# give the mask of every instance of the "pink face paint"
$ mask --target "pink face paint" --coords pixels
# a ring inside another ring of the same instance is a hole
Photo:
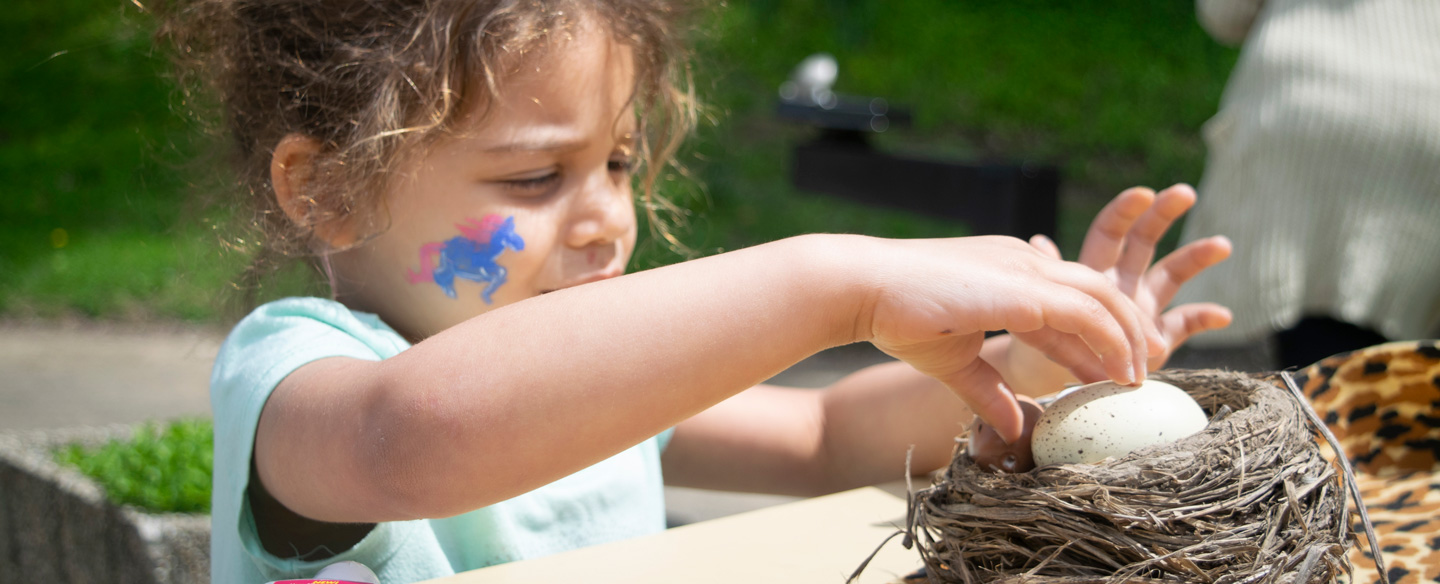
[[[422,244],[420,251],[420,271],[407,270],[407,279],[413,284],[431,281],[440,286],[450,298],[457,298],[454,284],[455,278],[462,278],[487,285],[480,297],[488,304],[492,303],[491,295],[506,281],[506,269],[495,262],[498,256],[508,248],[517,251],[524,250],[524,241],[515,231],[514,218],[491,214],[478,221],[470,217],[455,226],[462,234],[445,241]]]

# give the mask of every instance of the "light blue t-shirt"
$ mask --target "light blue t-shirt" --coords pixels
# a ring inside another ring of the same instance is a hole
[[[457,572],[657,532],[665,528],[660,454],[670,435],[670,430],[582,471],[515,498],[451,518],[381,523],[353,548],[319,562],[282,559],[265,552],[258,540],[246,493],[255,432],[263,406],[277,384],[302,365],[323,358],[338,356],[381,361],[407,349],[411,345],[373,314],[355,312],[333,301],[316,298],[290,298],[260,306],[233,329],[218,355],[211,380],[211,396],[215,427],[214,479],[212,509],[211,573],[214,584],[260,584],[277,579],[311,577],[324,566],[343,560],[357,561],[373,569],[385,584],[399,584],[449,575]]]

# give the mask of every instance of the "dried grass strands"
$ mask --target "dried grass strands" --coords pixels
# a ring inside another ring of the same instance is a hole
[[[1103,582],[1189,582],[1209,584],[1248,584],[1329,582],[1349,567],[1344,554],[1350,543],[1343,487],[1332,463],[1324,459],[1312,437],[1307,414],[1292,396],[1272,383],[1243,374],[1215,371],[1166,371],[1155,376],[1185,389],[1214,417],[1205,431],[1172,444],[1144,449],[1102,464],[1053,466],[1019,474],[995,474],[978,469],[960,447],[946,472],[930,487],[913,494],[910,538],[918,543],[932,581],[973,583],[1085,584]]]

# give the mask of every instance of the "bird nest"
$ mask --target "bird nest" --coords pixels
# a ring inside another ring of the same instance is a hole
[[[1315,440],[1313,411],[1281,385],[1240,372],[1169,370],[1153,376],[1186,390],[1211,418],[1204,431],[1173,443],[1150,447],[1099,463],[1054,465],[1011,475],[980,469],[967,454],[963,438],[949,467],[930,487],[913,493],[906,540],[917,544],[932,582],[1082,584],[1105,582],[1174,582],[1222,584],[1331,582],[1351,569],[1345,555],[1351,540],[1344,491],[1348,464],[1324,458]]]

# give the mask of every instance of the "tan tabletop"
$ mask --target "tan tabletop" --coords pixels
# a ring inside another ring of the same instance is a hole
[[[504,564],[427,582],[434,584],[560,583],[565,582],[647,584],[705,583],[746,584],[842,583],[886,537],[902,526],[905,509],[903,486],[885,485],[885,489],[867,487],[674,528],[659,534],[575,550],[541,558]],[[897,536],[876,555],[858,581],[868,583],[893,583],[922,566],[917,551],[903,548]]]

